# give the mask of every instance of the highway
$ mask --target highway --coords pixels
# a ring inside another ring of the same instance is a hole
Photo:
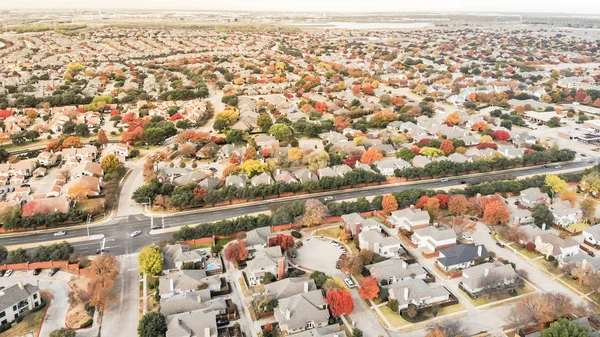
[[[134,253],[152,243],[158,243],[172,238],[173,232],[169,232],[158,234],[150,234],[150,218],[142,214],[118,216],[105,224],[89,227],[90,235],[104,234],[105,248],[114,255],[120,255]],[[257,204],[241,204],[199,211],[164,217],[165,229],[187,225],[209,222],[272,210],[297,200],[315,198],[314,194],[296,196],[282,201],[275,199]],[[461,181],[478,182],[483,178],[479,176],[452,177],[448,182],[432,181],[417,182],[395,185],[383,185],[375,187],[351,190],[333,191],[319,194],[319,198],[331,196],[338,200],[372,196],[405,190],[412,188],[421,188],[436,189],[452,187],[459,187]],[[74,229],[62,228],[67,231],[67,235],[56,237],[54,233],[62,229],[53,229],[13,235],[0,236],[0,246],[14,246],[35,243],[43,245],[50,241],[88,236],[86,227]],[[485,175],[485,179],[505,179],[509,176],[515,177],[556,172],[572,169],[589,167],[595,165],[586,161],[578,161],[562,165],[557,169],[553,165],[548,168],[539,167],[523,168],[516,171],[495,171]],[[103,240],[72,242],[76,253],[87,255],[95,253],[96,249],[100,248]],[[137,230],[143,231],[141,235],[131,238],[130,234]],[[154,221],[158,224],[162,221],[160,216],[155,216]]]

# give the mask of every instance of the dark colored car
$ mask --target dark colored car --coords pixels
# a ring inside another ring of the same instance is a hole
[[[298,248],[302,247],[303,245],[302,241],[298,241],[295,243],[295,247]]]
[[[462,181],[461,179],[460,184],[467,184],[467,181],[463,180]]]
[[[228,326],[227,325],[229,324],[229,320],[227,319],[218,319],[217,322],[216,321],[218,327]]]
[[[3,277],[5,272],[4,270],[0,270],[0,277]]]
[[[96,253],[95,251],[96,254],[104,253],[108,252],[108,249],[104,248],[105,249],[96,249]]]
[[[504,243],[500,242],[496,242],[496,245],[502,248],[506,247],[505,246]]]
[[[49,273],[48,275],[51,277],[55,275],[60,269],[58,268],[52,268]]]
[[[35,276],[39,275],[41,273],[42,269],[40,268],[36,268],[35,270],[34,268],[33,275]]]

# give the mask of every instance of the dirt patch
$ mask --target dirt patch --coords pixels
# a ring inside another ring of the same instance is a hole
[[[66,326],[76,329],[80,327],[85,322],[92,318],[92,315],[85,310],[85,303],[87,302],[85,293],[87,289],[87,279],[83,277],[75,277],[68,283],[72,290],[69,300],[69,308],[67,313],[66,322]]]

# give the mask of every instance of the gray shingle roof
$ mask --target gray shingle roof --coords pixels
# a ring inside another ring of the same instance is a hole
[[[19,302],[27,299],[31,295],[39,291],[39,287],[29,284],[24,284],[22,289],[18,283],[13,286],[0,290],[0,312],[1,312]]]
[[[479,257],[486,259],[489,257],[488,251],[484,245],[478,246],[474,244],[460,244],[439,251],[444,257],[437,258],[439,263],[445,266],[451,266],[467,262],[473,261]],[[481,256],[478,255],[478,249],[480,246],[482,249]]]

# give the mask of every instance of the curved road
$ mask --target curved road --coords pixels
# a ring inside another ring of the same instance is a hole
[[[141,214],[135,215],[119,216],[105,224],[90,228],[90,235],[103,234],[105,238],[105,247],[113,254],[117,255],[133,253],[148,245],[172,238],[172,232],[150,235],[150,218]],[[219,220],[272,210],[297,200],[316,198],[309,194],[294,197],[293,200],[280,201],[276,199],[256,205],[241,204],[212,210],[204,210],[200,212],[169,216],[164,218],[165,229]],[[434,189],[460,186],[459,182],[463,180],[470,182],[481,181],[481,177],[455,177],[445,183],[437,181],[419,182],[396,185],[383,185],[378,188],[368,188],[349,191],[333,191],[320,194],[320,197],[327,196],[333,196],[338,200],[372,196],[405,190],[411,188],[425,188]],[[34,243],[45,244],[49,241],[87,236],[87,228],[67,229],[67,236],[56,237],[52,236],[58,229],[13,236],[0,237],[0,246],[10,246]],[[488,180],[492,178],[501,179],[508,175],[519,176],[547,173],[569,169],[589,167],[593,165],[584,160],[563,165],[558,169],[553,166],[549,168],[535,167],[521,169],[516,172],[509,172],[503,171],[491,172],[484,177]],[[76,252],[84,254],[92,254],[102,245],[102,240],[74,242],[72,244]],[[131,232],[141,230],[142,234],[134,238],[130,237]],[[160,224],[161,218],[155,216],[154,221]]]

